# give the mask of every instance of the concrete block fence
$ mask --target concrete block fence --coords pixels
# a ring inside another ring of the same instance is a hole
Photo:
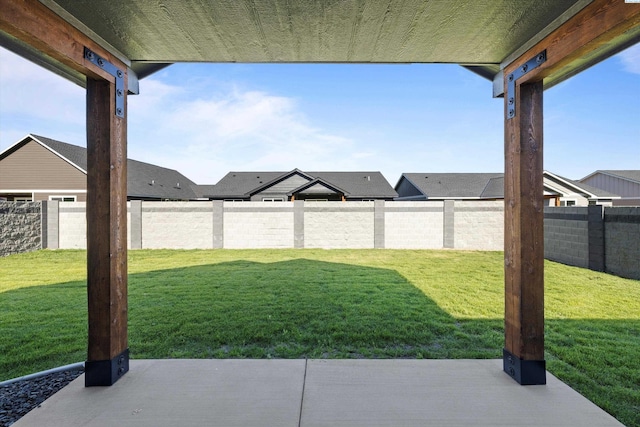
[[[131,201],[128,205],[128,236],[130,249],[158,249],[162,248],[185,249],[306,248],[332,248],[460,249],[503,250],[503,210],[501,201],[479,202],[475,201],[393,202],[378,201],[372,202],[225,202],[219,201],[197,202],[155,202]],[[85,202],[47,202],[47,249],[86,248]]]
[[[313,248],[460,249],[475,250],[503,250],[503,201],[351,202],[225,202],[219,201],[197,202],[155,202],[131,201],[128,205],[128,243],[130,249],[178,249]],[[640,279],[640,208],[588,206],[584,207],[545,207],[545,258],[571,265],[609,272],[625,277]],[[44,248],[59,249],[86,249],[86,221],[85,202],[64,202],[50,201],[32,203],[0,202],[0,256]]]
[[[605,207],[596,205],[585,207],[545,207],[544,238],[545,258],[567,264],[615,274],[627,278],[640,279],[640,207]]]

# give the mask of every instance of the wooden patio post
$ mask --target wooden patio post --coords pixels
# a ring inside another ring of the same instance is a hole
[[[539,81],[517,86],[515,92],[516,117],[508,118],[509,100],[512,94],[505,97],[505,193],[505,344],[503,360],[504,370],[520,384],[546,384],[546,373],[544,355],[544,258],[543,243],[544,239],[543,224],[544,205],[543,190],[543,82]]]
[[[129,356],[127,330],[127,203],[126,107],[121,118],[115,114],[116,85],[108,80],[87,78],[87,264],[88,318],[89,324],[88,347],[88,357],[85,367],[85,386],[106,386],[114,383],[129,370]],[[123,95],[126,101],[126,90]]]
[[[129,66],[37,0],[24,1],[0,0],[0,31],[6,33],[49,58],[53,67],[66,75],[86,77],[87,99],[87,245],[88,319],[89,323],[88,354],[85,370],[85,385],[90,386],[110,385],[128,371],[127,326],[127,220],[126,102]]]

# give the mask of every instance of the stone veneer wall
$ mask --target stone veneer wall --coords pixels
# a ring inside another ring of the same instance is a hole
[[[39,202],[12,202],[0,201],[0,256],[5,256],[13,254],[37,250],[42,248],[42,237],[43,233],[42,226],[42,204]]]

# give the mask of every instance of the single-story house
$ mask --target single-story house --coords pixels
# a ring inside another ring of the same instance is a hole
[[[499,200],[504,199],[504,173],[403,173],[395,187],[399,196],[395,200]],[[549,206],[585,206],[591,204],[611,206],[613,200],[620,199],[617,195],[559,176],[548,171],[543,171],[543,180],[544,196]]]
[[[23,201],[57,200],[62,201],[86,201],[87,185],[87,149],[82,147],[36,135],[29,134],[10,147],[0,153],[0,200]],[[127,196],[129,200],[190,200],[197,199],[195,183],[177,171],[147,163],[128,159],[128,169]]]
[[[270,202],[299,200],[316,201],[353,201],[394,200],[398,195],[383,175],[379,172],[304,172],[298,169],[287,172],[230,172],[226,175],[214,186],[200,192],[202,196],[211,200],[242,201],[266,201]]]
[[[579,180],[581,184],[620,195],[620,199],[612,201],[614,206],[640,206],[640,170],[598,170],[590,174]]]

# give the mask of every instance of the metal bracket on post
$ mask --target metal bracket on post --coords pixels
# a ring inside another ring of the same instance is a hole
[[[516,112],[515,91],[516,87],[516,80],[523,76],[533,69],[537,68],[546,61],[546,49],[521,66],[509,75],[507,79],[507,94],[508,100],[507,119],[515,118]]]
[[[124,119],[125,107],[125,96],[124,72],[111,63],[109,62],[92,51],[86,47],[84,49],[84,58],[96,65],[110,74],[115,78],[116,97],[115,98],[115,115]]]

